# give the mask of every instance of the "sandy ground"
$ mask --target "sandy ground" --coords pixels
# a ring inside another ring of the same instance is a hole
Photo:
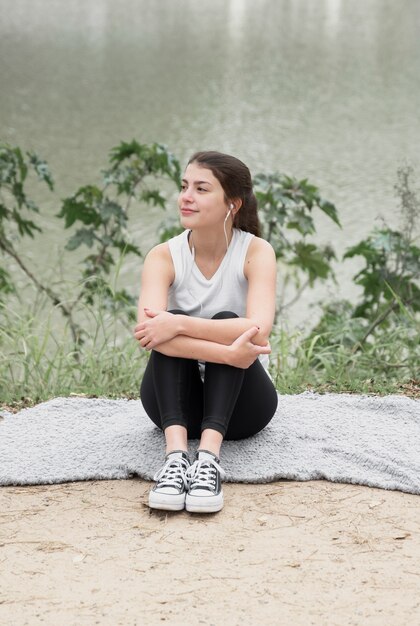
[[[225,506],[220,513],[209,515],[149,511],[146,502],[151,483],[136,479],[123,481],[98,481],[34,487],[4,487],[0,489],[0,625],[136,625],[161,624],[250,625],[261,624],[292,625],[350,625],[407,626],[420,624],[420,496],[350,485],[336,484],[323,481],[299,482],[285,481],[262,485],[224,484]]]

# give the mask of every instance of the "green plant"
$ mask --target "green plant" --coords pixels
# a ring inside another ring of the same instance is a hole
[[[387,227],[376,229],[365,239],[347,250],[343,259],[361,256],[364,261],[364,267],[352,279],[363,288],[361,300],[354,308],[353,316],[366,318],[370,323],[358,345],[363,344],[376,328],[389,326],[392,313],[398,310],[405,316],[414,315],[420,311],[420,248],[416,243],[419,237],[418,226],[420,215],[420,202],[410,180],[414,172],[411,166],[400,167],[397,173],[398,178],[395,187],[400,202],[401,230],[395,230]]]
[[[25,190],[31,173],[53,191],[54,185],[47,163],[34,154],[0,143],[0,251],[4,260],[13,259],[28,279],[27,289],[35,287],[30,305],[23,305],[6,265],[0,268],[0,395],[3,402],[23,398],[35,401],[72,393],[99,395],[137,396],[139,380],[147,358],[132,338],[131,325],[135,317],[134,297],[118,286],[119,271],[128,254],[140,256],[141,252],[129,237],[129,217],[134,205],[167,206],[160,186],[180,185],[179,161],[161,144],[146,145],[133,141],[111,149],[108,169],[103,170],[103,185],[84,185],[63,201],[58,216],[65,228],[72,229],[63,256],[64,265],[75,249],[88,249],[82,261],[80,279],[75,282],[55,281],[60,287],[51,287],[51,277],[41,278],[21,257],[19,247],[24,237],[35,238],[42,230],[36,220],[39,209]],[[419,199],[412,182],[413,170],[407,166],[399,169],[396,187],[402,218],[401,228],[378,228],[345,253],[343,260],[354,257],[363,258],[364,266],[353,279],[363,290],[358,302],[338,301],[324,304],[322,317],[311,332],[289,331],[276,324],[272,337],[271,371],[280,392],[293,393],[307,389],[385,393],[398,388],[398,383],[410,377],[415,388],[420,368],[420,249],[418,245]],[[253,180],[259,203],[264,236],[272,243],[278,259],[296,285],[296,294],[290,302],[281,304],[280,311],[296,300],[306,287],[333,276],[331,262],[335,257],[332,248],[315,246],[309,239],[315,233],[314,210],[322,211],[339,226],[335,206],[321,198],[317,188],[307,182],[278,174],[260,174]],[[164,240],[176,233],[179,224],[166,219],[159,234]]]
[[[420,248],[416,245],[418,220],[420,216],[420,203],[410,180],[413,174],[413,168],[405,166],[398,170],[396,189],[400,202],[401,230],[386,228],[376,229],[362,241],[348,249],[344,255],[343,260],[357,256],[363,257],[364,266],[354,277],[354,282],[363,288],[359,302],[354,304],[344,300],[325,304],[321,318],[309,335],[307,341],[316,336],[320,337],[312,359],[312,365],[318,367],[322,360],[325,369],[327,365],[339,372],[339,355],[345,355],[340,367],[350,370],[354,367],[389,377],[396,371],[416,378],[420,370],[420,323],[419,319],[420,305]],[[324,359],[327,350],[331,350],[329,360]]]
[[[318,188],[307,181],[277,173],[266,174],[260,173],[254,177],[254,187],[259,206],[259,214],[263,231],[262,236],[272,244],[277,257],[287,269],[285,282],[293,280],[297,293],[289,303],[280,302],[278,313],[295,302],[306,287],[312,287],[317,279],[324,280],[329,277],[334,277],[331,261],[336,258],[331,246],[318,246],[306,239],[316,231],[313,215],[314,209],[318,209],[328,216],[334,223],[341,227],[335,206],[321,197]]]
[[[57,310],[44,293],[33,305],[20,307],[12,300],[10,304],[0,303],[0,315],[3,322],[0,326],[0,395],[1,403],[9,403],[22,399],[27,405],[58,396],[67,396],[72,394],[118,396],[138,396],[140,381],[147,359],[130,334],[126,332],[120,315],[80,303],[79,316],[82,325],[89,327],[90,331],[83,343],[77,346],[77,360],[75,360],[75,346],[68,328],[58,331]]]
[[[0,247],[3,253],[13,257],[38,290],[46,294],[67,318],[75,346],[84,342],[85,333],[76,320],[78,308],[82,302],[105,310],[118,312],[131,321],[135,320],[134,299],[125,289],[115,290],[109,279],[111,269],[119,265],[127,254],[141,255],[139,248],[130,241],[127,227],[130,206],[133,201],[165,207],[165,198],[152,182],[165,179],[180,186],[180,167],[176,158],[161,144],[141,144],[134,140],[129,143],[123,142],[110,151],[110,167],[103,172],[104,186],[86,185],[64,200],[57,217],[64,220],[65,229],[78,225],[77,231],[71,235],[66,245],[66,251],[71,252],[84,245],[89,249],[89,253],[82,261],[82,271],[78,294],[69,302],[42,282],[24,263],[12,243],[13,235],[8,235],[5,222],[9,220],[22,237],[26,235],[33,237],[36,231],[41,231],[38,225],[24,216],[24,209],[39,212],[34,202],[27,198],[23,187],[30,164],[40,177],[53,189],[52,179],[45,161],[28,152],[28,163],[20,150],[1,143],[0,156],[0,192],[7,191],[8,206],[3,200],[0,206]],[[13,285],[7,270],[0,268],[0,288],[4,294],[13,290]]]
[[[39,209],[35,202],[27,196],[26,189],[27,178],[31,171],[35,172],[39,180],[46,183],[51,191],[55,186],[47,164],[34,153],[30,152],[23,153],[19,147],[12,147],[5,143],[0,142],[0,249],[3,254],[13,258],[23,270],[35,283],[39,289],[47,289],[38,282],[29,269],[22,261],[16,249],[16,245],[25,235],[34,238],[36,232],[42,232],[41,228],[30,217],[39,213]],[[6,294],[14,292],[15,288],[9,273],[5,268],[0,267],[0,298]],[[54,300],[54,294],[50,291],[50,297]]]

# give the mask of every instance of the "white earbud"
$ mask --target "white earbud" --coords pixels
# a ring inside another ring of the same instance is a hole
[[[232,203],[229,205],[229,209],[225,218],[225,222],[226,222],[229,216],[232,212],[233,207],[234,209],[234,204]]]

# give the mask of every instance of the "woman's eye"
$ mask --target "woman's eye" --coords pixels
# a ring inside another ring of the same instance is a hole
[[[207,191],[207,189],[200,187],[196,188],[200,191],[205,191],[203,192]]]

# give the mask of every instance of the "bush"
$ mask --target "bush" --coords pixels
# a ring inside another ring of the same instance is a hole
[[[141,372],[147,360],[132,337],[135,315],[135,298],[118,286],[119,270],[128,254],[141,257],[141,251],[129,238],[129,213],[133,204],[158,206],[165,210],[166,200],[157,184],[163,181],[180,188],[180,166],[178,160],[161,144],[141,144],[134,140],[121,143],[110,151],[108,167],[102,173],[103,185],[85,184],[64,200],[56,216],[71,233],[63,254],[70,255],[79,248],[88,248],[79,279],[69,295],[63,284],[53,288],[20,258],[17,244],[25,237],[34,238],[42,230],[35,220],[40,210],[25,191],[30,172],[50,189],[54,189],[53,177],[46,162],[37,155],[0,142],[0,251],[4,263],[0,268],[0,392],[3,403],[29,396],[34,400],[73,393],[104,395],[137,395]],[[415,386],[419,373],[420,249],[417,244],[420,204],[412,183],[413,169],[406,166],[399,169],[396,187],[402,220],[401,227],[393,230],[384,225],[347,250],[341,261],[358,256],[364,260],[364,266],[353,279],[363,289],[359,302],[338,301],[324,304],[321,319],[309,333],[289,332],[279,325],[275,326],[272,339],[272,373],[280,390],[296,392],[308,387],[342,390],[374,390],[384,392],[411,378]],[[336,206],[323,198],[312,183],[279,173],[261,174],[254,178],[264,236],[274,247],[278,261],[286,271],[286,281],[294,284],[295,294],[290,302],[278,301],[277,317],[308,288],[334,275],[331,262],[336,256],[331,246],[318,247],[311,239],[315,232],[313,211],[322,211],[340,227]],[[33,306],[23,310],[10,271],[10,263],[18,264],[34,294]],[[166,214],[158,232],[162,242],[178,232],[179,226]],[[60,319],[62,331],[55,331]]]

